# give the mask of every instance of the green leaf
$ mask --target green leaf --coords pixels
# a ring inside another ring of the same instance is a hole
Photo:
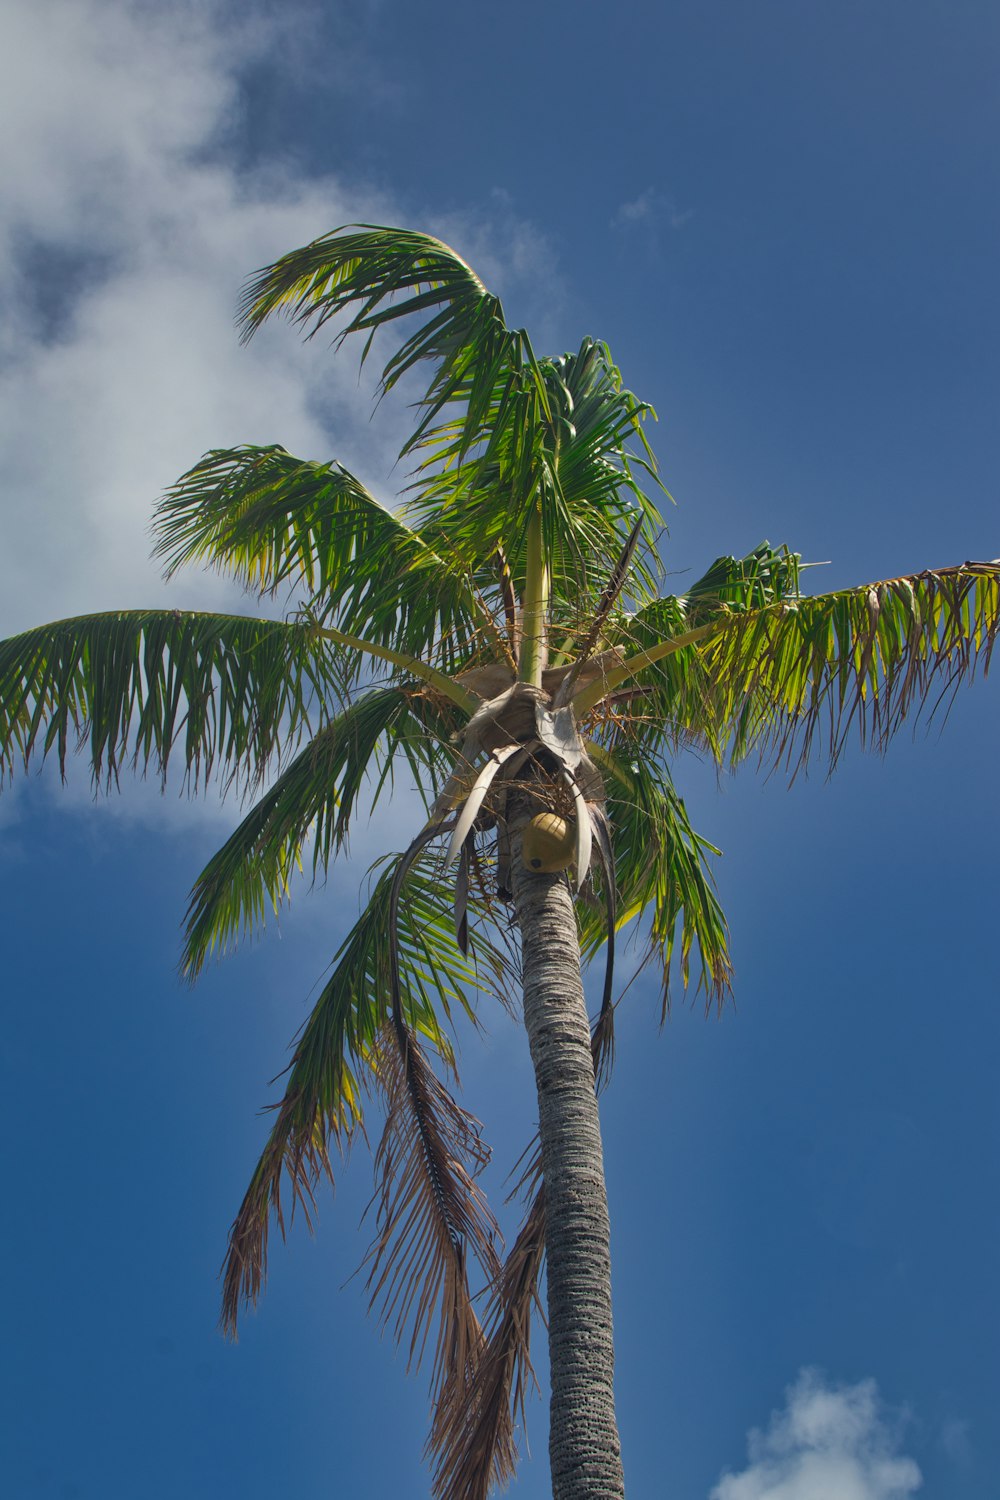
[[[192,784],[208,781],[214,771],[249,786],[256,783],[342,692],[338,657],[305,626],[247,617],[171,611],[137,611],[77,617],[34,629],[0,643],[0,771],[10,773],[16,761],[55,751],[63,774],[70,748],[87,752],[95,779],[113,783],[123,765],[154,768],[165,778],[170,757],[179,755]]]
[[[304,589],[312,615],[347,632],[416,656],[440,650],[446,666],[458,658],[455,650],[476,637],[482,611],[465,572],[433,551],[400,517],[387,510],[341,465],[300,461],[278,446],[248,446],[211,452],[176,482],[160,502],[154,519],[155,554],[166,560],[168,576],[184,563],[203,560],[238,577],[248,588],[272,594],[281,587]]]
[[[750,611],[720,620],[720,628],[697,646],[699,659],[731,741],[734,762],[754,750],[794,771],[819,748],[833,767],[850,735],[881,751],[907,718],[934,710],[981,666],[986,671],[1000,626],[1000,563],[967,563],[958,567],[931,571]]]
[[[465,447],[482,438],[498,383],[509,392],[513,404],[503,415],[512,420],[518,392],[540,385],[526,333],[507,329],[499,299],[489,293],[471,267],[442,241],[416,232],[376,225],[345,226],[284,257],[255,276],[246,286],[239,311],[245,339],[276,311],[281,310],[313,336],[334,319],[338,346],[351,333],[364,333],[363,363],[377,333],[402,318],[417,314],[421,321],[384,365],[380,383],[384,393],[423,361],[436,367],[421,403],[425,415],[402,452],[410,451],[445,405],[462,402]]]
[[[655,959],[662,975],[664,1016],[669,1005],[672,964],[676,955],[684,988],[690,986],[692,954],[697,950],[699,973],[696,990],[704,989],[708,1001],[720,1004],[731,991],[732,967],[728,950],[728,930],[707,861],[720,851],[693,830],[683,800],[677,795],[667,769],[648,755],[640,757],[627,742],[610,749],[600,746],[588,747],[605,774],[618,890],[618,928],[646,914],[650,922],[646,960]],[[584,952],[591,957],[605,939],[603,912],[580,908]]]
[[[716,616],[723,610],[740,613],[799,597],[801,559],[784,545],[774,549],[766,539],[742,559],[726,556],[718,557],[704,575],[681,597],[688,623],[693,626]]]
[[[427,433],[422,445],[426,452],[413,489],[415,497],[409,513],[417,518],[422,534],[439,550],[451,549],[477,567],[503,550],[517,591],[523,594],[527,567],[527,536],[532,517],[539,512],[555,613],[569,628],[578,628],[595,606],[640,512],[644,517],[644,546],[631,569],[631,596],[645,598],[652,592],[656,537],[663,518],[642,491],[633,470],[653,472],[641,426],[649,409],[624,389],[606,347],[586,339],[578,354],[539,362],[547,397],[548,415],[533,409],[526,393],[517,420],[501,421],[500,407],[508,397],[506,388],[496,394],[493,439],[484,451],[464,458],[463,424],[459,417]]]
[[[324,727],[286,768],[204,869],[194,885],[188,910],[182,970],[193,979],[212,952],[223,951],[263,923],[269,908],[276,912],[287,895],[290,876],[301,864],[303,844],[311,836],[313,876],[326,871],[331,858],[345,846],[353,813],[364,790],[370,788],[370,808],[376,805],[383,789],[391,783],[394,756],[405,755],[419,786],[430,801],[449,766],[438,745],[442,735],[428,730],[426,703],[406,689],[392,687],[370,691]]]

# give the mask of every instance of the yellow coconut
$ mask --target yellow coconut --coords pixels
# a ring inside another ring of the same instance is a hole
[[[575,848],[575,829],[573,824],[554,812],[544,812],[533,817],[525,828],[523,836],[523,857],[528,869],[538,873],[555,873],[568,867],[572,860]]]

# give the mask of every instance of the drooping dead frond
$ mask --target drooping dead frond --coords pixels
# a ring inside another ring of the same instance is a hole
[[[596,1086],[599,1090],[607,1083],[613,1066],[615,1045],[613,988],[617,915],[617,893],[615,868],[609,821],[603,809],[589,804],[589,813],[602,866],[602,877],[605,896],[606,930],[606,953],[605,974],[600,1011],[591,1031],[591,1044]]]
[[[455,1102],[431,1068],[410,1028],[398,1021],[382,1035],[374,1069],[387,1102],[387,1120],[377,1155],[376,1236],[366,1258],[371,1307],[378,1308],[381,1327],[390,1329],[396,1342],[408,1341],[408,1366],[420,1365],[435,1319],[438,1323],[431,1380],[435,1416],[428,1447],[437,1455],[451,1412],[462,1408],[484,1347],[483,1333],[472,1305],[468,1276],[468,1256],[470,1249],[490,1282],[499,1277],[498,1226],[474,1179],[490,1157],[475,1120]]]
[[[434,1435],[434,1447],[439,1456],[432,1490],[437,1500],[485,1500],[492,1486],[504,1484],[514,1473],[516,1457],[513,1441],[513,1424],[524,1421],[525,1399],[534,1376],[530,1360],[530,1337],[532,1306],[538,1303],[538,1286],[545,1245],[544,1194],[539,1189],[517,1239],[492,1290],[485,1320],[486,1343],[461,1406],[451,1406],[440,1413]]]
[[[344,1110],[337,1130],[331,1119],[316,1112],[311,1123],[303,1115],[301,1098],[290,1092],[279,1106],[278,1116],[230,1231],[228,1247],[223,1269],[223,1295],[220,1321],[223,1331],[235,1341],[240,1308],[255,1306],[261,1295],[266,1277],[269,1232],[272,1215],[284,1238],[286,1223],[282,1193],[283,1179],[287,1178],[293,1212],[299,1207],[311,1231],[313,1224],[316,1188],[322,1178],[333,1179],[327,1141],[328,1130],[345,1140],[360,1123],[360,1113]]]
[[[470,995],[502,962],[485,937],[477,945],[478,969],[460,955],[433,872],[413,867],[424,845],[443,825],[388,864],[375,886],[369,904],[337,952],[331,972],[296,1043],[284,1097],[277,1109],[275,1122],[231,1231],[224,1271],[223,1328],[234,1336],[241,1304],[255,1304],[264,1285],[271,1218],[285,1231],[283,1190],[290,1194],[290,1218],[299,1206],[311,1228],[316,1186],[330,1174],[330,1143],[343,1148],[362,1124],[362,1084],[380,1058],[383,1036],[391,1016],[404,1018],[410,1030],[423,1036],[447,1064],[453,1055],[441,1021],[454,1001],[472,1016]],[[408,877],[408,900],[401,911],[397,910],[401,868]]]
[[[458,1105],[431,1068],[406,1017],[398,938],[402,899],[409,874],[426,845],[455,828],[455,820],[432,820],[416,837],[399,862],[389,891],[388,922],[389,1017],[370,1060],[386,1101],[386,1123],[376,1158],[376,1236],[368,1253],[370,1303],[398,1343],[409,1337],[409,1367],[419,1365],[436,1318],[437,1328],[431,1383],[435,1415],[428,1446],[435,1455],[451,1411],[462,1409],[485,1342],[469,1291],[468,1256],[470,1250],[490,1284],[500,1275],[500,1262],[496,1247],[500,1229],[475,1179],[491,1155],[474,1118]]]

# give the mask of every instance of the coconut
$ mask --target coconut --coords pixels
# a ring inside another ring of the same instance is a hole
[[[522,844],[524,862],[531,871],[538,873],[553,873],[566,869],[572,861],[575,849],[575,829],[573,823],[553,812],[544,812],[533,817],[524,829]]]

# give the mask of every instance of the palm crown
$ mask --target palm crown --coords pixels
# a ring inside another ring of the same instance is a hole
[[[794,769],[815,749],[833,762],[850,732],[883,747],[903,718],[987,664],[1000,622],[1000,568],[969,563],[827,595],[802,596],[797,555],[764,543],[745,558],[721,557],[681,596],[660,593],[656,465],[642,430],[649,409],[624,388],[606,346],[587,338],[576,353],[541,359],[466,263],[438,240],[416,233],[365,225],[329,235],[275,263],[248,285],[241,309],[246,336],[278,310],[308,331],[364,336],[363,357],[405,317],[404,337],[381,370],[381,391],[430,372],[404,452],[414,465],[404,506],[390,510],[340,465],[299,461],[277,445],[210,452],[165,495],[155,515],[156,549],[169,570],[205,561],[264,596],[290,590],[296,609],[284,620],[174,612],[112,613],[58,622],[0,644],[0,754],[4,770],[54,750],[60,762],[79,744],[98,778],[113,782],[128,763],[165,772],[178,756],[193,783],[216,776],[259,798],[193,885],[182,962],[189,976],[279,906],[303,860],[320,876],[345,844],[356,809],[388,794],[399,765],[407,765],[427,807],[427,825],[412,846],[378,866],[368,906],[336,954],[330,975],[299,1036],[268,1139],[230,1233],[222,1318],[228,1330],[263,1287],[269,1225],[298,1204],[311,1220],[316,1187],[361,1124],[368,1095],[384,1101],[386,1122],[377,1154],[376,1234],[368,1258],[371,1301],[416,1362],[431,1342],[435,1414],[430,1443],[440,1495],[480,1495],[514,1468],[513,1421],[526,1390],[530,1314],[546,1242],[544,1183],[537,1159],[526,1172],[532,1196],[524,1227],[504,1263],[496,1223],[475,1179],[488,1154],[476,1123],[451,1097],[453,1011],[475,1012],[517,969],[508,938],[511,871],[533,829],[545,871],[572,871],[578,939],[585,958],[607,949],[603,1002],[591,1036],[595,1074],[607,1073],[612,1044],[614,933],[643,914],[666,1005],[672,968],[720,1002],[731,984],[726,928],[706,861],[713,848],[693,830],[669,774],[670,752],[690,743],[725,764],[756,754]],[[490,1288],[482,1319],[473,1310],[471,1282]]]

